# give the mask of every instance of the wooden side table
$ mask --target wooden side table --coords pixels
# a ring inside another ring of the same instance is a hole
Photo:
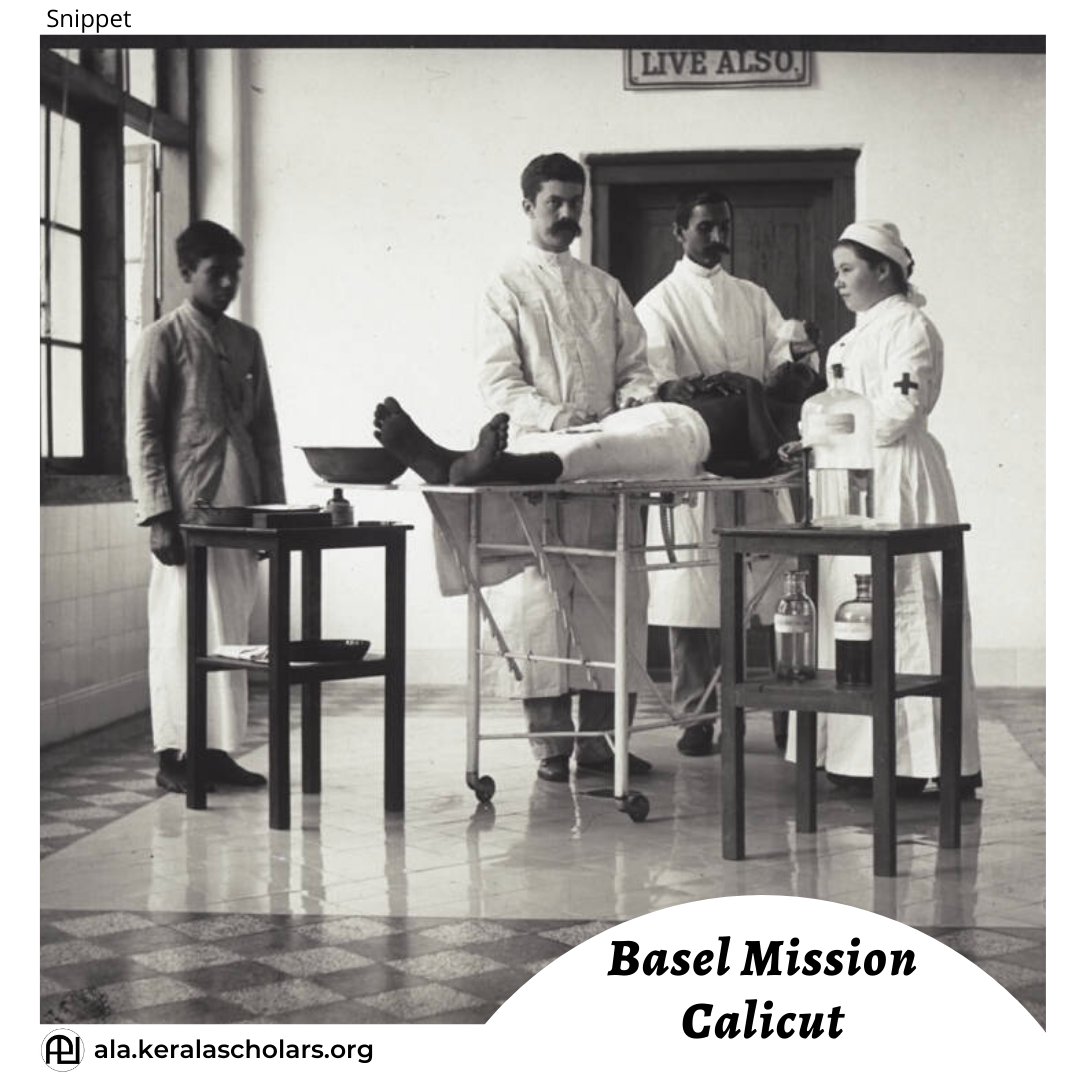
[[[269,823],[272,829],[290,829],[289,691],[292,683],[302,686],[302,790],[307,795],[321,792],[321,684],[326,681],[380,676],[384,678],[384,810],[391,813],[404,810],[405,579],[405,544],[410,525],[382,523],[331,527],[266,529],[193,525],[182,526],[188,553],[187,590],[188,641],[187,686],[187,806],[191,809],[206,809],[206,776],[205,772],[207,681],[208,672],[240,669],[267,673],[269,680]],[[385,654],[353,662],[289,663],[291,554],[301,552],[301,631],[304,641],[321,638],[322,552],[329,549],[382,547],[385,551]],[[266,663],[207,654],[207,549],[211,547],[243,548],[269,553],[269,659]]]
[[[905,528],[834,529],[811,527],[721,529],[721,598],[722,678],[721,684],[723,811],[723,856],[727,859],[745,859],[745,813],[743,719],[746,708],[797,710],[796,755],[797,778],[796,827],[801,832],[816,832],[817,712],[863,714],[872,717],[874,873],[879,876],[896,876],[895,700],[908,695],[941,698],[939,844],[946,848],[960,847],[960,770],[962,691],[964,534],[967,524]],[[833,670],[819,668],[816,679],[798,683],[768,678],[748,680],[745,667],[743,621],[743,555],[758,552],[795,556],[810,575],[811,597],[816,601],[817,556],[824,554],[870,556],[872,581],[873,684],[869,687],[837,687]],[[894,568],[896,556],[940,551],[942,567],[941,674],[899,674],[895,673]]]

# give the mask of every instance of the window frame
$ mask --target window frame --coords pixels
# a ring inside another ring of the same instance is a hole
[[[161,145],[161,168],[168,185],[170,207],[161,222],[189,221],[194,215],[196,65],[194,49],[155,49],[157,108],[133,97],[118,84],[118,74],[124,67],[122,49],[80,49],[78,64],[53,51],[54,47],[72,44],[67,39],[42,39],[40,74],[41,104],[79,122],[82,130],[80,173],[82,232],[83,458],[41,458],[41,505],[128,501],[132,498],[125,453],[125,384],[126,378],[124,260],[124,128],[132,127]],[[166,279],[177,271],[166,264],[160,269]]]

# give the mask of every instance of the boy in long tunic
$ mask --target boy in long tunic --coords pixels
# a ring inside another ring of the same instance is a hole
[[[199,521],[199,506],[284,502],[280,442],[262,343],[257,331],[223,314],[236,294],[244,249],[238,238],[213,221],[196,221],[177,237],[176,252],[188,295],[180,306],[144,330],[128,375],[128,460],[139,524],[148,527],[153,557],[148,603],[150,705],[154,747],[158,757],[157,785],[172,793],[186,790],[182,757],[186,747],[186,568],[181,524]],[[208,644],[211,651],[223,643],[246,644],[257,589],[256,558],[253,552],[216,548],[208,552]],[[247,680],[244,671],[209,675],[207,710],[208,779],[213,783],[253,787],[265,784],[265,778],[240,766],[230,755],[242,745],[247,726]]]

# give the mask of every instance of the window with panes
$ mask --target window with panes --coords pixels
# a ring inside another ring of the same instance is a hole
[[[192,49],[96,49],[43,47],[41,56],[40,223],[41,245],[40,330],[40,443],[43,503],[118,501],[130,497],[124,452],[124,388],[127,362],[141,329],[160,315],[178,286],[176,266],[167,256],[172,238],[190,221],[195,65]]]

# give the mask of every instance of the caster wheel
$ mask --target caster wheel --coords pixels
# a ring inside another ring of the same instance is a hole
[[[492,777],[486,775],[477,778],[473,786],[476,797],[478,801],[485,804],[490,802],[496,790],[496,784]]]
[[[649,813],[650,807],[648,798],[640,794],[634,794],[629,796],[625,799],[623,808],[633,822],[638,823],[645,821]]]

